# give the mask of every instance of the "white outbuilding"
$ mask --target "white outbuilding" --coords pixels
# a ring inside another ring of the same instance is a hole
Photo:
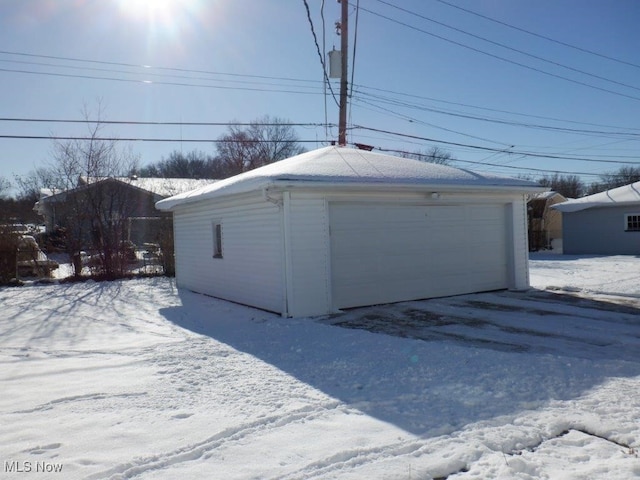
[[[501,289],[525,289],[529,287],[526,194],[542,191],[541,186],[522,180],[482,174],[460,169],[344,147],[330,146],[298,155],[158,202],[157,209],[173,211],[177,282],[179,287],[290,316],[309,316],[333,313],[345,308]]]

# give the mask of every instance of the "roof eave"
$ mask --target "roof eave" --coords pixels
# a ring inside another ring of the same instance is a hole
[[[361,192],[371,191],[380,192],[453,192],[476,193],[524,194],[539,193],[549,189],[541,186],[487,184],[483,185],[429,182],[424,183],[404,182],[343,182],[303,180],[289,180],[275,179],[258,185],[254,185],[249,189],[239,189],[232,192],[213,192],[208,196],[177,199],[173,201],[169,198],[156,202],[156,209],[163,211],[172,211],[177,207],[209,200],[227,198],[252,192],[258,192],[265,189],[288,190],[321,190]]]
[[[572,203],[564,202],[553,205],[550,207],[563,213],[571,213],[585,210],[593,208],[603,208],[626,207],[634,206],[640,208],[640,200],[636,201],[618,202],[613,201],[609,202],[589,202],[577,203],[579,202]]]
[[[374,190],[378,192],[416,191],[439,192],[448,192],[483,193],[493,192],[525,194],[547,191],[547,187],[538,186],[489,184],[483,185],[429,182],[425,183],[401,182],[392,183],[384,182],[328,182],[306,181],[276,180],[269,184],[266,188],[276,188],[284,190],[298,189],[313,190],[332,190],[369,191]]]

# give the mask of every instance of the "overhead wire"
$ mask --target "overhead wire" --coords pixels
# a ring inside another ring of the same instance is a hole
[[[504,150],[489,147],[448,141],[433,138],[390,131],[388,130],[358,125],[351,127],[356,130],[363,130],[388,134],[399,137],[404,137],[448,145],[465,147],[476,150],[496,152],[500,152]],[[529,157],[578,161],[603,163],[618,164],[640,165],[640,160],[632,161],[622,161],[606,159],[601,159],[585,157],[556,155],[522,151],[512,151],[513,154],[520,155],[525,155]],[[635,156],[615,156],[612,158],[638,158]]]
[[[565,123],[569,123],[593,126],[607,128],[633,130],[640,131],[640,128],[616,126],[559,118],[538,115],[493,108],[446,100],[429,97],[422,95],[411,94],[385,89],[363,85],[358,86],[364,90],[371,90],[415,99],[424,100],[475,109],[520,116],[555,121]]]
[[[500,47],[535,59],[541,61],[585,75],[621,86],[640,91],[640,87],[634,86],[598,75],[560,63],[510,46],[464,30],[436,20],[399,6],[390,3],[384,0],[377,0],[378,2],[414,16],[446,28]]]
[[[365,92],[369,90],[378,91],[394,95],[402,96],[412,99],[426,100],[469,108],[478,109],[495,112],[554,121],[602,127],[640,131],[638,128],[615,126],[529,114],[479,106],[418,95],[361,85],[357,85],[358,89],[355,93],[364,94],[376,99],[375,95]],[[80,75],[67,75],[58,73],[4,69],[0,69],[2,71],[45,75],[66,76],[74,78],[81,78],[130,82],[137,83],[148,83],[200,87],[217,87],[207,85],[178,82],[160,82],[100,76]],[[313,80],[284,77],[277,77],[261,75],[248,75],[169,67],[150,67],[144,66],[145,69],[159,69],[169,71],[175,71],[201,73],[213,75],[287,81],[311,83],[319,83]],[[119,62],[112,62],[45,55],[39,55],[20,52],[14,52],[0,51],[0,54],[7,54],[43,58],[47,58],[112,65],[129,66],[141,66],[136,64],[130,64]],[[0,60],[4,62],[9,62],[50,66],[56,68],[71,68],[78,69],[82,68],[93,71],[102,71],[113,72],[114,70],[54,64],[43,64],[35,62],[20,62],[13,60]],[[177,75],[164,75],[145,72],[148,76],[163,76],[199,80],[223,81],[218,79],[211,79],[204,77],[192,77]],[[124,70],[117,70],[115,72],[133,75],[137,73]],[[247,81],[237,80],[236,83],[252,83]],[[235,87],[220,86],[219,88],[234,89]],[[254,89],[258,91],[273,91],[269,89]],[[286,90],[285,93],[303,93]],[[269,83],[268,86],[283,86]],[[352,88],[356,85],[352,82]]]
[[[357,0],[355,8],[355,23],[353,45],[352,53],[351,70],[351,77],[349,97],[352,96],[354,81],[355,68],[355,64],[357,49],[358,30],[359,22],[360,0]]]
[[[126,67],[140,69],[144,71],[154,70],[179,72],[236,77],[244,77],[275,80],[281,80],[318,83],[316,81],[305,79],[298,79],[290,77],[279,77],[264,75],[246,74],[242,74],[223,72],[175,67],[146,65],[147,64],[136,64],[83,58],[62,56],[58,56],[5,50],[0,50],[0,54],[5,55],[47,59],[80,63],[98,64],[105,65]]]
[[[532,167],[517,167],[506,165],[495,164],[477,161],[463,160],[456,158],[454,162],[486,166],[494,166],[503,168],[512,169],[531,171],[545,173],[574,174],[586,176],[600,176],[601,174],[590,172],[578,172],[562,170],[555,170],[543,169]],[[402,154],[413,154],[413,152],[389,148],[377,148],[377,150],[384,152],[394,152]]]
[[[408,28],[444,41],[498,60],[549,76],[600,91],[627,98],[638,101],[640,101],[640,97],[638,97],[615,91],[561,75],[543,70],[520,62],[497,55],[463,43],[445,37],[390,17],[386,15],[361,7],[362,10],[373,15]]]
[[[317,85],[311,85],[311,80],[303,80],[279,78],[275,77],[271,78],[260,78],[253,80],[243,80],[236,77],[229,79],[224,79],[209,77],[197,77],[184,75],[148,72],[135,72],[117,69],[81,66],[59,64],[29,61],[12,60],[0,59],[0,62],[27,65],[49,67],[58,69],[73,70],[81,70],[95,72],[100,72],[115,73],[127,75],[144,75],[145,78],[151,77],[156,78],[172,78],[185,79],[195,81],[220,82],[231,82],[237,84],[263,85],[280,87],[303,88],[317,88],[319,82],[315,82]],[[305,82],[305,84],[290,85],[279,83],[272,83],[276,80],[279,82],[285,81],[290,82]],[[257,78],[254,76],[247,76],[247,78]],[[158,83],[152,81],[149,83]]]
[[[69,74],[18,69],[12,69],[0,68],[0,72],[5,72],[26,74],[68,78],[77,78],[99,80],[113,81],[126,83],[164,85],[187,87],[193,87],[217,89],[264,92],[281,93],[307,95],[321,95],[322,92],[305,91],[276,88],[266,88],[246,87],[215,85],[197,84],[182,82],[157,81],[147,80],[140,80],[116,77],[99,76],[91,75]]]
[[[324,127],[326,123],[310,122],[297,123],[295,122],[207,122],[173,121],[146,121],[124,120],[81,119],[66,119],[42,118],[5,117],[0,117],[0,122],[20,122],[43,123],[69,123],[92,124],[110,124],[133,125],[156,125],[179,126],[291,126],[314,127]],[[331,126],[335,126],[335,124],[327,124]]]
[[[451,111],[448,111],[420,105],[403,102],[391,98],[367,94],[363,94],[380,102],[406,108],[462,118],[519,127],[523,127],[575,134],[584,134],[592,136],[622,137],[632,137],[629,139],[640,139],[640,133],[601,130],[581,129],[531,123],[520,122],[511,120],[507,120],[498,118],[484,117]]]
[[[280,77],[272,77],[260,75],[239,75],[235,74],[175,68],[171,67],[155,67],[143,65],[127,64],[116,62],[107,62],[95,60],[81,59],[75,59],[68,57],[60,57],[12,52],[0,51],[0,54],[22,55],[43,58],[50,58],[58,60],[95,63],[109,65],[117,65],[144,69],[145,75],[162,77],[162,74],[153,74],[147,70],[156,69],[163,71],[174,71],[178,72],[203,73],[210,75],[227,75],[231,77],[242,77],[275,80],[287,80],[297,82],[313,82],[308,80],[294,79],[288,79]],[[137,83],[149,83],[198,87],[221,88],[244,90],[271,91],[289,93],[304,93],[299,91],[277,90],[258,88],[226,87],[173,82],[142,81],[112,77],[102,77],[86,75],[67,75],[58,73],[42,72],[19,71],[19,73],[27,73],[44,75],[65,76],[79,78],[120,81],[127,81]],[[549,117],[544,117],[514,112],[503,111],[496,109],[463,104],[436,99],[429,99],[429,100],[457,105],[467,108],[474,108],[536,118],[542,118],[553,121],[559,121],[610,128],[617,128],[622,129],[627,127],[618,127],[581,122],[570,120],[557,119]],[[160,139],[138,138],[122,139],[124,138],[115,138],[112,140],[137,141],[163,141],[167,142],[178,141],[215,142],[215,140],[205,139],[183,140],[185,139]],[[85,138],[72,137],[32,136],[19,136],[5,135],[0,138],[7,138],[62,139],[73,139],[84,140]],[[424,137],[415,137],[421,141],[430,141],[443,144],[458,145],[462,148],[474,149],[480,147],[461,143],[441,141]],[[218,122],[149,122],[149,124],[184,125],[216,125]],[[536,154],[532,152],[527,152],[520,155],[535,156],[546,158],[561,158],[572,160],[581,160],[581,158],[554,156],[547,156]],[[429,98],[411,95],[398,92],[393,92],[386,90],[378,89],[376,90],[413,98]],[[299,126],[314,126],[327,125],[326,120],[324,124],[292,124]],[[397,132],[393,132],[387,131],[386,134],[395,136],[402,135]],[[140,73],[136,72],[121,71],[127,75],[135,75]],[[222,80],[205,78],[193,80],[218,81]],[[360,86],[360,90],[355,93],[362,95],[362,90],[370,87]],[[71,66],[58,65],[52,65],[52,67],[69,68]],[[618,162],[610,161],[609,163],[623,163],[638,164],[635,162]],[[178,75],[163,75],[167,77],[183,78]],[[525,170],[533,170],[526,167],[510,167]],[[100,69],[86,67],[86,70],[100,71]],[[317,140],[305,140],[300,143],[317,142]],[[625,132],[620,132],[619,135],[632,135],[631,133]],[[397,101],[394,99],[385,99],[392,104]],[[590,131],[585,131],[585,133],[593,134],[598,132]],[[352,96],[354,87],[353,76],[352,78]],[[8,69],[0,69],[0,71],[12,71]],[[507,167],[507,166],[495,164],[498,167]],[[580,173],[578,172],[558,172],[561,173]],[[443,111],[444,114],[452,114],[452,112],[447,112]],[[452,131],[455,133],[465,135],[461,132]],[[592,159],[588,161],[600,161],[602,160]],[[599,175],[590,172],[589,175]],[[629,128],[628,130],[639,130],[637,129]],[[383,108],[376,105],[373,105],[377,108]],[[194,79],[191,77],[183,77],[189,79]],[[548,129],[554,127],[544,126]],[[605,132],[604,133],[610,134],[613,132]],[[251,83],[246,80],[244,83]],[[557,128],[558,132],[562,129]],[[382,100],[383,98],[375,100]]]
[[[168,143],[172,142],[199,143],[223,143],[229,141],[222,139],[198,139],[192,138],[188,139],[180,138],[159,138],[137,137],[119,137],[113,136],[97,137],[91,138],[79,136],[49,135],[22,135],[0,134],[0,139],[33,140],[73,141],[96,141],[115,142],[119,141],[126,142],[157,142]],[[292,140],[293,143],[318,143],[317,139],[313,140]],[[286,143],[285,141],[279,140],[262,139],[261,142],[268,143]],[[256,141],[252,139],[243,140],[242,139],[232,140],[237,143],[253,143]]]
[[[307,0],[303,0],[304,5],[306,10],[307,16],[311,31],[322,68],[325,82],[328,86],[335,103],[339,107],[339,103],[334,92],[329,79],[326,66],[323,55],[320,49],[314,27],[309,6]]]
[[[605,59],[622,64],[636,68],[640,68],[639,64],[634,63],[597,52],[575,45],[534,32],[497,19],[460,6],[444,0],[435,0],[441,3],[448,6],[501,25],[557,44]]]

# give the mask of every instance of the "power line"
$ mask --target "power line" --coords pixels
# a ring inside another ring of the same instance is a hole
[[[421,120],[397,113],[374,104],[361,99],[360,102],[368,105],[377,109],[377,111],[383,111],[405,120],[411,123],[420,124],[459,135],[496,144],[503,145],[508,145],[504,142],[500,142],[483,137],[476,136],[430,123]]]
[[[25,61],[0,59],[0,62],[27,65],[31,65],[61,69],[83,70],[85,71],[114,73],[128,75],[144,75],[144,77],[175,78],[195,81],[218,82],[229,82],[233,81],[234,85],[239,83],[243,84],[262,85],[298,88],[317,88],[317,85],[287,85],[270,83],[264,82],[268,79],[259,78],[264,81],[230,79],[221,79],[209,77],[198,77],[183,75],[146,72],[136,72],[107,68],[89,67],[40,62]],[[267,80],[277,80],[297,82],[302,82],[302,80],[290,79],[281,79],[275,78]],[[255,76],[248,76],[248,78],[255,78]],[[306,83],[312,82],[307,80]],[[317,84],[321,82],[314,82]]]
[[[335,126],[335,124],[315,123],[274,122],[205,122],[149,121],[115,120],[70,119],[36,118],[16,118],[0,117],[0,122],[50,123],[72,123],[95,124],[113,124],[136,125],[156,125],[179,126],[285,126],[316,127]]]
[[[185,68],[160,66],[154,66],[142,64],[134,64],[128,63],[71,57],[37,54],[22,52],[0,50],[0,54],[36,58],[51,59],[64,61],[105,65],[126,67],[140,69],[144,71],[154,70],[213,75],[236,77],[242,77],[273,80],[281,80],[312,83],[317,83],[317,81],[305,79],[298,79],[290,77],[279,77],[262,75],[242,74],[204,70],[189,69]]]
[[[585,75],[618,85],[640,91],[640,87],[627,84],[585,71],[530,53],[524,51],[489,39],[485,37],[471,33],[425,16],[401,7],[393,5],[387,1],[381,0],[376,0],[380,3],[417,17],[455,31],[472,37],[514,52],[563,68]]]
[[[444,41],[461,47],[499,60],[508,63],[552,77],[560,79],[600,91],[627,98],[638,101],[640,101],[640,97],[637,97],[619,92],[596,86],[591,84],[553,73],[503,57],[482,50],[442,36],[408,24],[379,13],[360,7],[363,11],[408,28]]]
[[[574,45],[537,33],[525,29],[496,19],[462,7],[446,1],[444,0],[435,0],[446,5],[487,20],[504,26],[557,44],[602,58],[615,62],[636,68],[640,68],[640,65],[620,59],[603,54],[581,47]]]
[[[53,135],[49,136],[33,135],[0,135],[0,139],[37,140],[72,141],[114,141],[137,142],[162,142],[166,143],[173,142],[202,143],[219,143],[228,142],[228,140],[218,139],[195,139],[173,138],[150,138],[104,137],[97,137],[59,136]],[[293,140],[289,141],[264,139],[259,141],[265,143],[319,143],[317,139],[311,140]],[[255,143],[255,140],[250,140],[234,139],[232,143]]]
[[[351,81],[349,86],[350,90],[349,97],[351,97],[353,92],[354,79],[355,69],[355,64],[357,49],[358,30],[359,22],[359,18],[360,0],[357,0],[355,8],[356,15],[355,18],[355,22],[354,37],[352,53],[351,70]]]
[[[532,171],[546,173],[571,174],[590,176],[600,176],[601,174],[581,172],[542,169],[531,167],[519,167],[507,165],[496,164],[477,161],[463,160],[456,158],[451,161],[484,166],[493,166],[503,168],[519,170]],[[376,150],[384,152],[394,152],[402,154],[413,154],[414,152],[405,151],[403,150],[383,148],[376,147]]]
[[[632,137],[631,140],[640,138],[640,133],[626,132],[616,132],[601,130],[577,129],[565,127],[561,127],[531,123],[520,122],[480,116],[448,111],[402,102],[396,100],[369,94],[364,94],[385,103],[397,106],[425,111],[461,118],[481,121],[519,127],[523,127],[574,134],[614,137]],[[364,99],[360,101],[367,103]]]
[[[180,82],[155,81],[147,80],[139,80],[113,77],[57,73],[49,72],[42,72],[26,70],[0,68],[0,71],[14,73],[16,73],[71,78],[79,78],[97,80],[115,81],[128,83],[145,84],[165,85],[187,87],[214,88],[214,89],[235,90],[280,93],[311,95],[321,95],[321,92],[298,91],[282,89],[259,88],[212,85],[199,84],[195,84]]]
[[[351,128],[357,131],[357,129],[387,134],[403,138],[407,138],[468,148],[476,150],[495,152],[504,152],[504,149],[498,149],[494,148],[448,141],[408,134],[370,127],[356,125]],[[553,159],[588,162],[603,163],[619,164],[640,165],[640,161],[621,161],[605,159],[600,159],[572,156],[564,156],[531,152],[511,151],[512,154],[538,158]],[[638,158],[634,156],[615,156],[615,158]]]
[[[553,121],[565,123],[569,123],[599,127],[603,128],[620,129],[633,130],[640,131],[640,128],[616,126],[565,119],[554,117],[550,117],[511,111],[480,106],[428,97],[419,95],[411,94],[362,85],[358,85],[363,89],[371,90],[396,95],[422,100],[426,100],[469,108],[507,114]],[[370,95],[363,91],[359,93]]]
[[[640,161],[627,161],[623,159],[636,158],[636,156],[608,156],[612,158],[618,158],[623,160],[616,160],[596,158],[581,156],[557,155],[532,152],[510,150],[510,154],[530,157],[576,161],[619,164],[639,165]],[[501,149],[476,145],[453,142],[432,138],[414,135],[358,125],[351,127],[351,130],[363,130],[392,135],[397,137],[414,139],[490,152],[504,153],[504,148]],[[176,125],[191,126],[243,126],[256,125],[249,123],[208,122],[166,122],[110,121],[106,120],[98,123],[111,124],[142,125],[165,125],[172,126]],[[184,139],[162,138],[122,137],[100,137],[92,140],[109,141],[154,142],[177,142],[200,143],[207,142],[218,143],[225,140],[213,139]],[[91,140],[90,138],[73,136],[39,135],[0,135],[4,139],[59,140]],[[53,119],[0,118],[0,121],[71,123],[97,123],[96,121],[88,120]],[[325,127],[324,123],[289,123],[283,124],[265,123],[261,126],[279,125],[313,127]],[[297,140],[301,143],[317,143],[317,140]]]
[[[166,76],[161,74],[147,73],[146,70],[153,69],[172,71],[199,73],[225,76],[313,83],[319,83],[315,81],[287,77],[277,77],[261,75],[247,75],[168,67],[154,67],[136,64],[93,60],[16,52],[0,51],[0,54],[5,54],[81,62],[144,68],[146,74],[152,76]],[[626,128],[630,130],[640,130],[635,128],[605,125],[593,123],[528,114],[478,106],[389,90],[359,85],[358,93],[380,99],[384,98],[364,92],[364,89],[378,91],[422,100],[426,100],[495,112],[554,121],[564,122],[608,128]],[[7,72],[40,75],[56,76],[149,84],[149,83],[212,88],[263,91],[302,94],[306,93],[319,94],[315,92],[304,92],[287,90],[257,89],[184,83],[185,82],[160,82],[101,76],[79,75],[67,75],[59,73],[31,71],[11,69],[0,69]],[[495,121],[491,119],[469,116],[420,107],[425,110],[450,115],[456,115],[486,121]],[[44,64],[33,62],[24,62],[10,61],[8,62],[42,65],[57,68],[83,68],[66,65]],[[222,81],[222,80],[174,75],[166,75],[168,77],[202,80]],[[626,132],[608,132],[587,131],[583,133],[602,133],[618,135],[626,135]],[[111,70],[87,67],[86,70],[114,72]],[[403,106],[414,107],[410,104],[403,104],[393,100],[387,100],[391,102],[395,102]],[[114,71],[118,73],[134,74],[136,72]],[[539,128],[555,128],[546,126],[534,125]],[[520,124],[498,120],[498,122],[513,123],[516,127]],[[531,126],[526,123],[520,126]]]
[[[339,106],[339,104],[334,93],[328,76],[323,54],[321,53],[310,12],[309,6],[307,0],[303,0],[304,5],[306,10],[308,22],[309,22],[311,31],[323,71],[324,80],[329,87],[332,96],[337,106]]]

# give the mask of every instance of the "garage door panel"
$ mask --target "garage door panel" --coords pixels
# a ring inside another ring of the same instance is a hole
[[[331,245],[332,292],[335,307],[344,308],[503,288],[507,288],[506,233],[505,205],[447,206],[331,203],[329,208]]]

